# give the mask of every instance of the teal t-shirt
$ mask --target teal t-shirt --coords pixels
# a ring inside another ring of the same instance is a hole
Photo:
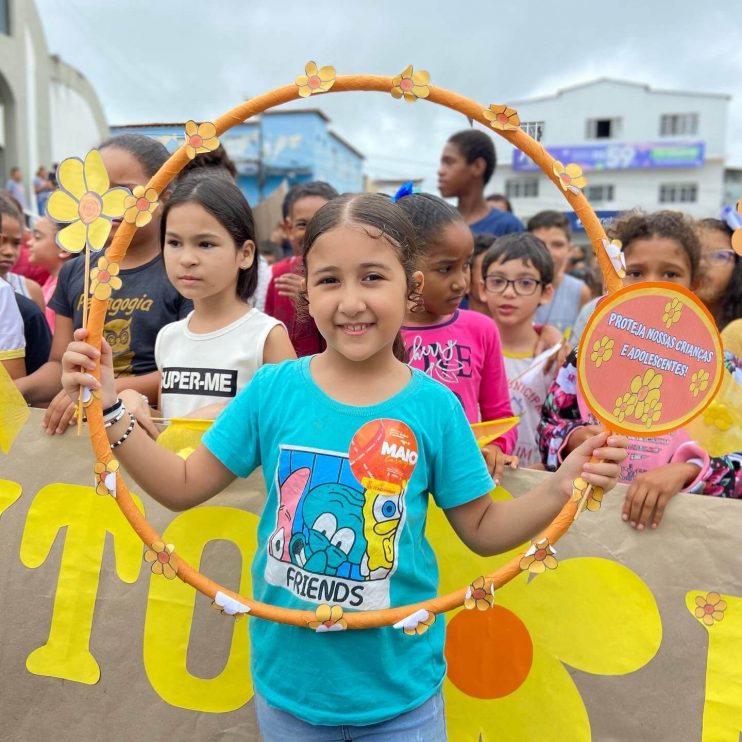
[[[447,388],[412,368],[410,382],[392,398],[374,406],[358,407],[335,402],[314,383],[310,371],[311,357],[262,367],[224,411],[203,438],[204,445],[235,475],[246,476],[262,463],[268,496],[258,527],[258,545],[252,568],[254,598],[270,604],[311,611],[321,604],[340,605],[345,612],[407,605],[436,596],[438,588],[438,566],[425,532],[429,492],[442,509],[461,505],[491,491],[492,481],[458,400]],[[435,693],[444,679],[444,622],[440,617],[426,634],[413,637],[396,628],[322,632],[251,618],[251,667],[255,687],[271,705],[316,725],[374,724],[418,707]]]

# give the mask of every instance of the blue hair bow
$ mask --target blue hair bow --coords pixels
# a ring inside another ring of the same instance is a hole
[[[733,232],[741,227],[742,227],[742,214],[739,213],[735,207],[727,206],[721,210],[721,218],[729,227]]]
[[[415,192],[414,184],[412,180],[408,180],[398,189],[394,195],[390,197],[390,201],[394,204],[403,198],[412,194]]]

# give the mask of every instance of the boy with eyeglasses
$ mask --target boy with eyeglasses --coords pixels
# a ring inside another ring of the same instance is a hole
[[[544,367],[548,359],[560,349],[560,343],[535,356],[535,349],[539,339],[541,326],[533,324],[538,307],[550,301],[553,295],[554,262],[543,241],[528,233],[506,235],[496,240],[483,257],[480,291],[498,328],[500,334],[513,412],[520,417],[517,441],[514,454],[518,456],[521,467],[543,468],[538,445],[537,428],[547,391],[557,371],[557,364],[552,364],[550,372],[544,374]]]

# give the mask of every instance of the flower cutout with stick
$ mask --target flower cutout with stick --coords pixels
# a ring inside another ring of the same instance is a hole
[[[113,459],[107,463],[95,462],[94,469],[96,485],[95,489],[97,494],[102,496],[109,495],[116,496],[116,473],[119,469],[119,462]]]
[[[124,222],[134,224],[138,227],[142,227],[147,225],[151,221],[153,212],[156,210],[159,204],[157,191],[153,188],[146,188],[143,186],[139,185],[134,188],[132,195],[127,196],[125,200]]]
[[[174,579],[177,574],[178,568],[174,553],[174,546],[171,544],[165,544],[161,541],[157,541],[152,544],[150,549],[146,549],[144,555],[144,559],[147,563],[151,563],[151,570],[153,574],[162,575],[168,579]]]
[[[189,159],[193,160],[198,154],[216,150],[219,146],[219,140],[216,135],[216,128],[214,124],[210,122],[206,122],[199,124],[190,119],[185,126],[185,139],[186,153]],[[135,188],[135,195],[137,195]]]
[[[464,607],[469,610],[476,608],[479,610],[487,610],[494,605],[494,598],[495,592],[494,583],[490,581],[488,585],[484,577],[480,576],[473,581],[469,586],[467,590],[464,602]]]
[[[563,190],[571,192],[578,195],[587,184],[587,181],[583,174],[582,168],[579,165],[572,163],[565,165],[558,161],[554,161],[552,168],[553,172]]]
[[[613,355],[613,349],[615,344],[614,340],[606,336],[603,336],[593,344],[591,355],[591,360],[598,369],[603,363],[607,363]]]
[[[412,103],[421,98],[424,99],[428,97],[430,93],[430,89],[429,85],[430,75],[425,69],[414,73],[412,64],[408,66],[401,74],[394,77],[392,82],[391,95],[396,99],[404,98],[407,102]]]
[[[57,170],[58,189],[51,194],[47,204],[47,213],[54,221],[68,224],[58,231],[55,238],[57,245],[67,252],[80,253],[88,245],[93,251],[100,251],[105,245],[112,228],[112,220],[121,217],[124,212],[124,201],[131,191],[122,187],[111,188],[108,175],[99,152],[94,149],[87,153],[84,161],[78,158],[69,158],[62,161]]]
[[[549,542],[548,538],[543,538],[533,542],[521,559],[519,565],[521,570],[528,571],[534,574],[542,573],[547,569],[556,569],[558,565],[556,554],[556,550]]]
[[[520,121],[519,116],[516,110],[505,105],[491,104],[488,109],[482,111],[482,115],[488,120],[491,128],[502,131],[513,130],[517,130],[520,126]]]
[[[695,606],[694,616],[707,626],[711,626],[715,623],[722,621],[724,617],[724,613],[727,607],[727,603],[715,592],[710,592],[705,595],[697,595],[695,598]]]
[[[91,269],[90,276],[91,281],[90,288],[91,292],[95,298],[104,301],[109,299],[113,290],[117,290],[121,288],[122,282],[118,275],[119,271],[119,263],[111,262],[105,256],[101,256],[98,261],[97,265]]]
[[[302,97],[308,97],[314,94],[325,92],[331,89],[335,83],[336,73],[334,66],[324,66],[319,69],[314,61],[309,61],[305,67],[305,75],[296,76],[295,83],[299,89],[299,95]]]
[[[331,606],[323,604],[318,606],[315,612],[315,620],[308,622],[309,628],[314,629],[316,633],[339,631],[346,629],[347,625],[343,615],[343,610],[341,606],[335,605]]]

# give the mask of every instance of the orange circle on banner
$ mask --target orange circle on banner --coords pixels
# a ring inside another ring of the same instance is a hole
[[[383,418],[365,423],[352,437],[349,448],[349,462],[351,470],[360,484],[364,478],[371,478],[392,484],[404,486],[409,480],[418,458],[418,446],[416,438],[409,426],[398,420]]]
[[[580,342],[577,375],[580,391],[592,413],[610,429],[636,436],[655,436],[669,432],[683,426],[703,411],[716,394],[723,378],[723,349],[715,321],[706,308],[689,290],[671,283],[657,282],[626,287],[601,301],[589,320]]]

